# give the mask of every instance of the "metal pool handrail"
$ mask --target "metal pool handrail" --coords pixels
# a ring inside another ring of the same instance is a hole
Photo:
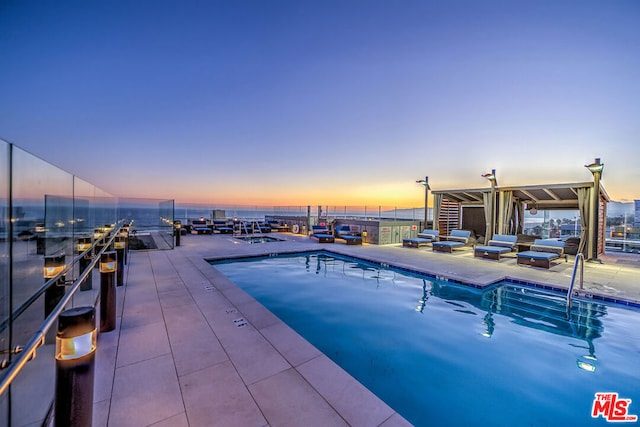
[[[567,314],[569,314],[570,307],[573,294],[573,290],[578,269],[578,265],[580,268],[579,270],[580,274],[579,278],[580,284],[580,289],[583,289],[583,280],[584,260],[584,256],[582,253],[578,253],[575,258],[575,262],[570,284],[568,290],[566,299],[567,299],[566,307],[567,309]]]
[[[107,250],[119,233],[121,226],[115,229],[110,238],[105,244],[102,249],[93,259],[87,267],[73,283],[70,289],[46,318],[28,342],[20,352],[15,360],[12,360],[3,376],[0,380],[0,397],[4,394],[14,380],[28,362],[35,357],[37,348],[43,344],[47,333],[55,324],[59,315],[74,296],[77,291],[98,262],[101,254]],[[68,268],[59,275],[68,272]]]

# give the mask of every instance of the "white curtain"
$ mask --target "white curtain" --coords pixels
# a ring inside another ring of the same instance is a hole
[[[442,194],[435,193],[433,194],[434,198],[433,219],[433,229],[435,230],[439,230],[439,219],[441,208],[443,198]]]
[[[488,242],[492,237],[492,232],[491,228],[492,222],[492,216],[493,218],[492,211],[493,208],[492,203],[492,192],[483,192],[483,199],[485,219],[485,226],[486,224],[485,233],[485,237],[484,244],[488,244]]]
[[[591,249],[594,242],[587,241],[590,237],[591,233],[588,232],[591,225],[590,205],[591,195],[591,188],[583,188],[585,187],[577,189],[578,200],[581,226],[580,243],[579,242],[578,252],[583,253],[586,259],[588,254],[592,253]]]

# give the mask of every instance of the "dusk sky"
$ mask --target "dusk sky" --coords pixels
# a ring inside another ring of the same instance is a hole
[[[489,187],[482,174],[496,168],[499,185],[585,182],[593,179],[585,166],[599,156],[605,164],[603,182],[611,198],[622,202],[640,198],[640,0],[466,1],[266,1],[37,1],[5,0],[0,3],[0,137],[118,196],[175,199],[179,203],[266,205],[328,204],[422,206],[425,189],[414,181],[427,175],[433,190]]]

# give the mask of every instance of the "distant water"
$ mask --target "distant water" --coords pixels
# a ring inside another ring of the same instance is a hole
[[[183,221],[196,218],[211,218],[214,210],[224,210],[226,218],[236,218],[248,220],[264,220],[266,216],[307,216],[307,206],[291,206],[268,208],[270,207],[257,207],[253,208],[243,207],[223,207],[185,206],[175,205],[175,219]],[[331,218],[374,218],[420,220],[424,218],[424,208],[404,208],[398,209],[386,207],[334,206],[322,206],[322,217],[327,216]],[[318,213],[318,206],[311,206],[311,216],[317,217]]]

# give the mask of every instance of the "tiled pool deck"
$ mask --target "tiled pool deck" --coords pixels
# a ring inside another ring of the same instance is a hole
[[[94,426],[341,426],[403,426],[409,423],[268,311],[210,266],[204,259],[294,251],[325,249],[483,286],[507,277],[568,288],[573,269],[573,261],[555,263],[549,271],[516,265],[515,257],[507,257],[498,262],[473,257],[471,248],[449,254],[432,252],[430,247],[415,249],[394,245],[382,246],[370,245],[320,244],[306,237],[284,233],[275,235],[287,241],[251,245],[224,235],[190,235],[181,237],[181,246],[169,251],[131,252],[126,286],[118,288],[118,316],[116,330],[99,335],[94,402]],[[603,264],[584,263],[584,288],[587,293],[640,302],[640,255],[604,255]]]

